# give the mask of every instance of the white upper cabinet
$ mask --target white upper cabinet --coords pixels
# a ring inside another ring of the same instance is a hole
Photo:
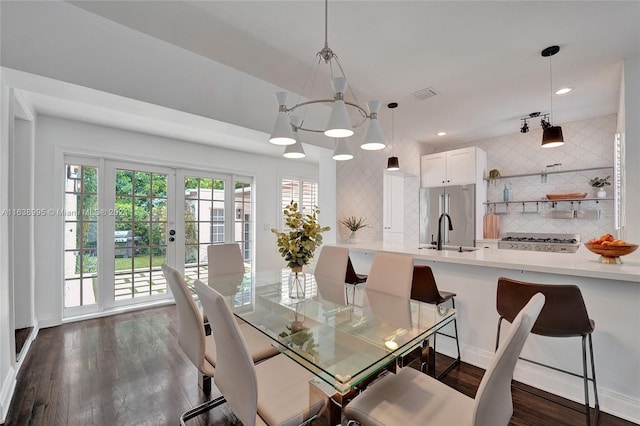
[[[477,183],[484,170],[477,170],[483,163],[483,156],[484,152],[475,147],[471,147],[427,155],[421,156],[421,187],[436,187],[450,185],[460,185]]]

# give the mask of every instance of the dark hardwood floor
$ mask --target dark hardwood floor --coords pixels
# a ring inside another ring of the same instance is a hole
[[[18,378],[18,382],[5,425],[177,425],[179,414],[207,399],[197,385],[197,371],[177,345],[175,307],[170,306],[63,325],[58,327],[40,330],[37,339],[32,345]],[[514,389],[513,394],[515,410],[510,425],[584,425],[583,414]],[[474,396],[483,374],[484,370],[463,363],[448,374],[444,382],[469,396]],[[189,423],[196,425],[220,425],[237,424],[228,406],[224,405]],[[634,425],[602,412],[599,426]],[[219,394],[215,387],[211,396]]]
[[[16,355],[19,355],[27,340],[31,334],[33,327],[29,327],[27,328],[15,329],[15,339]]]

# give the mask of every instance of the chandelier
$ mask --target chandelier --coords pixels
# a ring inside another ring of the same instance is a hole
[[[335,139],[335,151],[333,157],[336,160],[352,159],[353,155],[345,155],[345,151],[351,151],[346,139],[354,134],[354,129],[368,121],[368,126],[362,143],[360,147],[366,150],[379,150],[385,148],[384,137],[378,119],[378,113],[381,105],[380,101],[371,101],[366,104],[366,108],[359,105],[353,91],[349,88],[349,92],[354,99],[354,103],[345,99],[348,82],[338,57],[328,45],[328,0],[325,0],[325,35],[324,46],[316,55],[317,61],[310,71],[300,95],[304,95],[306,85],[312,75],[316,75],[319,67],[322,62],[329,66],[333,91],[333,98],[315,99],[299,102],[292,106],[287,106],[288,92],[277,92],[278,114],[269,141],[277,145],[295,145],[301,147],[298,132],[303,131],[321,133],[330,138]],[[331,104],[332,110],[327,124],[323,129],[306,126],[304,119],[308,106],[314,104]],[[358,122],[352,123],[347,108],[353,110],[358,117]],[[293,119],[291,114],[296,110],[303,111],[300,117]],[[291,148],[286,147],[285,153],[291,152]],[[303,154],[295,158],[302,158]],[[338,75],[334,76],[334,70]]]

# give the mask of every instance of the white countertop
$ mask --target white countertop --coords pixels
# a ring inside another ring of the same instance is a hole
[[[366,252],[375,252],[382,251],[409,254],[416,259],[470,265],[537,272],[635,282],[640,283],[640,250],[626,256],[622,257],[623,264],[604,264],[598,262],[599,256],[589,251],[582,245],[575,254],[563,253],[552,253],[518,250],[496,249],[486,249],[482,248],[476,251],[460,253],[452,250],[439,251],[431,249],[419,249],[417,243],[370,241],[351,244],[337,244],[352,250]]]

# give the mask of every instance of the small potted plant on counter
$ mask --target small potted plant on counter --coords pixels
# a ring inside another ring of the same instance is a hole
[[[368,227],[369,225],[364,218],[358,218],[354,216],[344,218],[339,221],[343,225],[351,231],[349,238],[349,243],[356,243],[356,232],[360,229]]]
[[[589,180],[589,184],[597,190],[596,195],[599,198],[605,198],[607,195],[606,190],[603,188],[612,184],[609,181],[611,176],[607,176],[606,178],[596,177]]]

